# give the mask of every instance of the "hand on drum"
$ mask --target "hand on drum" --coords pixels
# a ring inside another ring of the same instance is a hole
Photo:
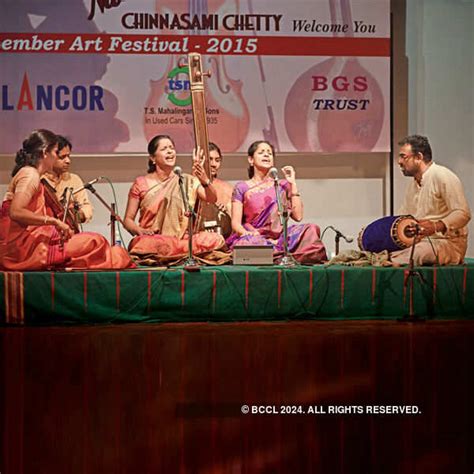
[[[436,233],[436,223],[432,221],[428,220],[421,220],[416,224],[407,226],[406,230],[410,233],[412,237],[417,236],[419,240],[424,237],[428,237]]]
[[[430,236],[436,233],[445,233],[447,229],[443,221],[439,220],[438,221],[428,220],[419,221],[420,230],[420,234],[424,236]]]

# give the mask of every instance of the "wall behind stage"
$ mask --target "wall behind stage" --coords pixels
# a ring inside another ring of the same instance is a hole
[[[427,135],[431,143],[435,161],[452,169],[462,180],[471,210],[474,210],[474,28],[474,0],[407,0],[407,53],[409,65],[409,132]],[[474,257],[474,225],[472,219],[469,226],[470,235],[469,239],[468,256]]]

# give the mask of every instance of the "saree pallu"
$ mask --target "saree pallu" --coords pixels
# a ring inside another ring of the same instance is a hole
[[[184,204],[182,198],[179,185],[179,178],[173,174],[164,181],[151,185],[145,176],[138,177],[133,184],[129,194],[132,197],[139,200],[139,208],[140,212],[139,223],[140,227],[162,235],[171,236],[182,238],[187,231],[188,223],[188,218],[185,214]],[[196,199],[199,181],[190,175],[183,174],[183,184],[189,200],[189,204],[194,207]]]
[[[237,183],[233,199],[242,202],[243,208],[243,227],[250,231],[258,231],[259,235],[250,235],[240,236],[234,232],[227,240],[227,244],[232,250],[235,246],[246,245],[272,245],[274,249],[274,259],[280,258],[284,249],[283,230],[278,213],[278,207],[273,180],[267,180],[252,187],[245,182]],[[288,250],[298,262],[305,264],[319,263],[327,261],[326,250],[320,238],[320,228],[315,224],[293,224],[288,226]],[[283,179],[280,184],[280,197],[283,204],[289,203],[288,197],[289,183]]]
[[[140,216],[139,223],[142,228],[152,230],[156,234],[136,236],[129,244],[129,252],[137,263],[148,265],[170,265],[180,263],[188,254],[188,238],[187,234],[188,220],[184,212],[184,206],[179,187],[179,180],[177,176],[173,175],[166,180],[150,187],[145,177],[139,177],[134,183],[130,192],[131,196],[140,200]],[[203,262],[213,264],[220,264],[230,260],[229,254],[226,250],[224,238],[220,234],[205,232],[198,232],[193,235],[193,255],[200,258]],[[184,173],[184,186],[188,196],[190,205],[194,207],[197,195],[198,179]]]
[[[31,226],[23,226],[10,219],[9,215],[10,201],[4,201],[0,213],[0,269],[10,271],[51,270],[70,268],[79,269],[118,269],[131,268],[135,266],[124,249],[116,246],[111,247],[103,236],[95,233],[85,232],[73,235],[68,241],[62,242],[57,230],[53,225]],[[44,199],[41,187],[39,192],[34,196],[29,205],[30,210],[41,215],[46,215],[44,209]]]

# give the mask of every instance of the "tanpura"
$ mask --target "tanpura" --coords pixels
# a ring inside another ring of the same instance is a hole
[[[206,97],[204,83],[204,77],[208,77],[211,75],[210,71],[203,72],[201,55],[197,53],[190,53],[188,59],[189,74],[192,104],[195,147],[203,150],[203,166],[208,177],[212,180],[212,175],[210,167],[209,150],[209,141],[206,110]],[[204,231],[217,232],[225,236],[229,234],[231,229],[230,222],[230,216],[226,213],[221,211],[215,204],[205,202],[198,200],[196,204],[196,212],[197,216],[195,228],[196,231]]]

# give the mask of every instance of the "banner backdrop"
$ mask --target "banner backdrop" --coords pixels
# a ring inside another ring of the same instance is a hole
[[[167,133],[175,139],[178,151],[189,152],[193,146],[192,112],[187,71],[181,62],[189,52],[198,51],[203,55],[203,67],[213,74],[206,82],[206,100],[210,139],[227,152],[244,151],[252,140],[265,138],[273,142],[280,152],[340,152],[389,151],[390,35],[390,0],[173,0],[163,1],[129,0],[7,0],[1,5],[0,28],[0,153],[12,153],[20,148],[22,139],[34,128],[47,128],[71,138],[76,153],[145,152],[147,141],[156,134]]]

